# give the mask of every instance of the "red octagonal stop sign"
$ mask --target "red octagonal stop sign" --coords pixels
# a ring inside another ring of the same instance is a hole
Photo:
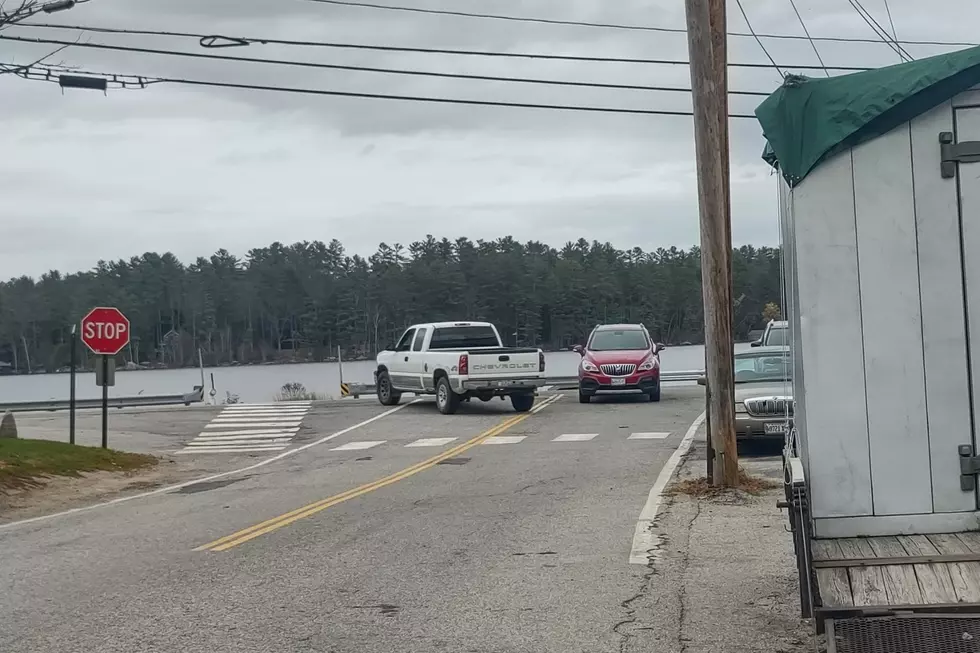
[[[115,355],[129,343],[130,335],[130,321],[115,307],[95,307],[81,320],[81,340],[94,354],[109,355]]]

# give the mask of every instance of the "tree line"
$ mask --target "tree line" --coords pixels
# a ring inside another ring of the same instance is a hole
[[[171,254],[147,253],[129,260],[101,261],[91,271],[69,274],[52,271],[36,279],[25,276],[0,284],[0,365],[16,372],[52,371],[68,364],[72,327],[92,306],[118,306],[131,321],[131,344],[119,357],[126,362],[168,367],[197,364],[199,349],[207,365],[333,360],[339,346],[345,358],[368,357],[394,342],[408,324],[420,321],[485,320],[495,323],[508,344],[558,349],[582,342],[597,322],[643,322],[655,338],[669,344],[704,341],[699,249],[618,250],[610,244],[580,240],[557,249],[536,241],[521,243],[509,237],[491,241],[427,237],[408,246],[383,244],[369,257],[348,254],[339,241],[284,243],[253,249],[242,259],[224,250],[186,265]],[[780,304],[779,249],[745,246],[733,250],[735,333],[739,339],[763,325],[766,304]]]

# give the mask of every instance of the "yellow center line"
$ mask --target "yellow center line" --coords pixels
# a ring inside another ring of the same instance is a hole
[[[533,415],[529,412],[512,417],[465,442],[428,459],[388,476],[336,495],[312,503],[195,548],[194,551],[224,551],[276,530],[338,504],[392,484],[426,470],[447,459],[457,456],[482,442],[507,430]],[[542,408],[558,399],[562,395],[556,395],[539,404]]]

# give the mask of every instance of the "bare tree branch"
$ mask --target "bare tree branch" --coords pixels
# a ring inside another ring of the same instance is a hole
[[[44,10],[45,5],[35,0],[21,0],[20,5],[11,12],[3,12],[4,0],[0,0],[0,30],[15,24]],[[7,74],[20,74],[25,73],[33,67],[38,65],[70,46],[65,44],[29,64],[16,66],[0,64],[0,76]],[[81,34],[75,41],[76,44],[80,39]]]
[[[9,12],[4,10],[2,5],[0,5],[0,29],[12,25],[25,19],[41,11],[41,4],[36,0],[21,0],[20,4],[16,8]]]

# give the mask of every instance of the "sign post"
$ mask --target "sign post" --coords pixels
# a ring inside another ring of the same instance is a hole
[[[73,446],[75,443],[76,411],[76,375],[77,343],[78,337],[76,331],[76,326],[74,323],[71,328],[70,355],[70,402],[69,425],[69,441]]]
[[[102,387],[102,448],[108,448],[108,387],[114,384],[114,359],[110,360],[128,344],[130,339],[130,322],[116,307],[95,307],[81,320],[81,340],[94,353],[101,357],[97,371],[97,384]]]

